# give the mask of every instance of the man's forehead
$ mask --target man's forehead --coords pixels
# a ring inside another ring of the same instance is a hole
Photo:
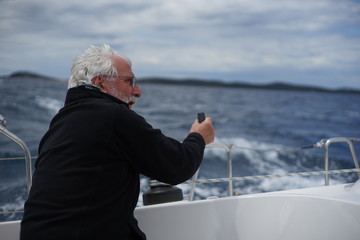
[[[111,58],[114,65],[118,71],[118,73],[121,73],[132,74],[131,65],[130,65],[128,60],[125,58],[121,56],[112,56]]]
[[[112,61],[116,64],[118,64],[129,65],[130,67],[129,61],[125,58],[121,56],[115,55],[116,56],[111,56]]]

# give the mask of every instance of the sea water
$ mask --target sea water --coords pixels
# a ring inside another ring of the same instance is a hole
[[[238,148],[232,150],[233,177],[324,170],[324,150],[320,148],[299,149],[305,146],[311,146],[322,139],[334,137],[360,137],[360,95],[354,94],[256,89],[243,89],[239,88],[152,84],[140,83],[142,95],[134,107],[134,111],[141,115],[155,128],[161,129],[164,134],[180,141],[185,138],[198,112],[205,112],[206,116],[212,117],[216,133],[215,143],[228,146],[233,145]],[[36,157],[39,141],[48,128],[51,119],[63,105],[67,89],[67,82],[19,78],[0,80],[0,112],[6,119],[8,129],[22,139],[30,149],[32,156]],[[21,211],[27,196],[24,160],[1,160],[0,165],[0,212]],[[233,182],[235,194],[244,194],[324,185],[324,176],[312,176],[308,177],[293,177]],[[198,178],[211,178],[228,177],[227,152],[222,148],[207,148]],[[330,150],[330,169],[354,168],[354,164],[346,144],[332,144]],[[202,199],[214,196],[222,197],[228,195],[228,183],[214,183],[210,184],[197,184],[195,199]],[[4,136],[0,134],[0,158],[6,158],[23,156],[23,151],[19,147]],[[330,184],[352,182],[357,178],[357,174],[330,175]],[[15,214],[0,214],[0,221],[21,219],[22,212]],[[141,176],[141,193],[149,189],[147,177]],[[190,185],[186,183],[179,185],[185,195],[189,193]],[[357,156],[359,157],[360,143],[356,143]],[[140,193],[139,206],[142,199]]]

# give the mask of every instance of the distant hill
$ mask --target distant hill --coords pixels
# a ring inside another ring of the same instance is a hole
[[[14,78],[31,78],[47,80],[56,80],[54,81],[60,80],[60,79],[43,75],[35,73],[28,71],[19,71],[12,73],[9,75],[5,75],[0,77],[3,78],[7,78],[5,79]]]
[[[207,80],[192,78],[176,79],[172,78],[156,77],[146,77],[140,79],[140,84],[157,84],[180,85],[203,86],[218,87],[245,88],[275,90],[303,91],[331,92],[338,93],[345,93],[360,94],[360,90],[356,89],[349,89],[345,88],[335,89],[331,89],[320,87],[304,85],[298,85],[290,84],[282,82],[276,82],[264,84],[253,84],[242,82],[225,82],[217,80]],[[8,79],[15,78],[31,78],[47,80],[62,80],[57,78],[47,76],[35,73],[28,71],[18,71],[8,75],[0,76],[0,78]]]
[[[304,91],[309,91],[328,92],[345,93],[349,93],[360,94],[360,90],[343,88],[339,89],[331,89],[313,86],[301,85],[296,85],[280,82],[276,82],[264,84],[253,84],[241,82],[230,82],[230,83],[219,81],[214,81],[195,79],[187,78],[189,79],[180,79],[164,78],[152,77],[150,78],[142,78],[140,83],[149,84],[161,84],[182,85],[205,86],[220,87],[243,88],[268,89],[266,90],[281,90]]]

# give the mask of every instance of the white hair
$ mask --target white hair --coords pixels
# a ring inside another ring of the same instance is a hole
[[[71,74],[68,81],[68,88],[79,86],[85,84],[91,84],[91,80],[96,76],[107,75],[118,75],[117,70],[113,64],[111,57],[114,56],[119,56],[123,58],[128,62],[130,66],[132,65],[130,60],[124,56],[120,55],[115,51],[107,44],[104,44],[100,47],[90,46],[74,60],[71,71]]]

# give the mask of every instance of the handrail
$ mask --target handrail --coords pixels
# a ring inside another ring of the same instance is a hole
[[[360,180],[360,171],[359,162],[356,155],[354,145],[353,147],[353,142],[360,142],[360,139],[356,138],[335,137],[335,138],[324,139],[313,145],[299,148],[285,149],[284,151],[298,151],[303,149],[312,148],[324,148],[324,171],[319,171],[319,173],[324,174],[325,187],[329,185],[329,174],[336,173],[344,173],[357,172],[359,178]],[[337,142],[344,142],[348,143],[349,147],[355,167],[355,170],[351,171],[339,171],[335,170],[333,171],[329,171],[329,144]],[[233,184],[232,184],[234,180],[242,180],[246,179],[248,180],[252,177],[237,178],[233,178],[232,173],[232,149],[244,149],[244,148],[232,144],[228,146],[224,144],[211,144],[206,146],[206,148],[222,147],[222,148],[226,149],[228,162],[228,178],[223,178],[215,180],[207,181],[206,180],[202,181],[198,180],[198,176],[200,167],[191,180],[186,181],[191,184],[191,188],[189,196],[189,200],[192,201],[194,196],[195,189],[196,183],[222,182],[229,182],[229,196],[233,196]],[[266,178],[270,176],[270,178],[279,177],[274,175],[261,175],[263,176],[256,176],[260,178]],[[266,149],[265,151],[282,151],[281,149]],[[256,150],[261,151],[260,149],[246,148],[245,149],[250,150]],[[297,174],[293,173],[285,176],[294,176]],[[305,173],[307,176],[311,174]]]
[[[352,157],[355,167],[355,168],[359,170],[359,164],[353,144],[353,142],[360,142],[360,139],[355,138],[335,137],[333,138],[327,139],[323,139],[314,145],[314,147],[323,148],[324,148],[324,170],[327,171],[329,170],[329,148],[330,144],[335,143],[343,142],[348,144]],[[327,172],[325,175],[324,173],[325,186],[329,186],[329,175]],[[360,172],[358,172],[358,176],[360,180]]]
[[[205,147],[208,148],[221,148],[225,149],[227,155],[228,167],[228,178],[222,178],[219,180],[228,182],[228,195],[233,197],[233,180],[249,180],[251,177],[235,178],[233,177],[232,162],[232,149],[243,149],[259,151],[296,151],[308,148],[324,148],[324,171],[320,171],[324,176],[325,186],[329,186],[329,174],[334,173],[344,173],[347,171],[329,171],[329,148],[330,144],[335,143],[343,142],[348,144],[352,157],[355,167],[355,171],[351,172],[357,172],[359,180],[360,178],[360,168],[353,142],[360,142],[360,138],[333,137],[335,138],[323,139],[311,146],[281,150],[282,149],[268,149],[264,150],[251,148],[246,148],[237,146],[233,144],[228,145],[224,144],[210,144]],[[6,122],[2,115],[0,113],[0,133],[2,133],[8,137],[16,143],[23,149],[25,156],[26,171],[27,181],[27,188],[29,192],[30,190],[32,181],[31,158],[30,153],[26,145],[22,140],[5,128]],[[193,200],[195,192],[196,183],[205,183],[210,181],[198,180],[199,170],[200,172],[200,166],[191,180],[185,182],[190,183],[191,187],[188,199],[191,201]],[[274,175],[264,175],[260,178],[264,178],[264,176],[269,176],[274,177]],[[220,182],[212,180],[209,182]],[[294,173],[288,175],[294,176]],[[158,181],[153,180],[152,183],[153,183]]]
[[[14,134],[7,129],[6,128],[6,122],[3,116],[0,113],[0,133],[2,133],[20,146],[24,152],[25,158],[26,171],[27,185],[27,189],[29,193],[31,186],[32,182],[32,178],[31,159],[31,155],[29,150],[27,146],[24,141],[23,141]]]
[[[224,148],[227,154],[228,162],[228,172],[229,178],[232,177],[232,167],[231,148],[231,144],[229,148],[227,145],[223,144],[209,144],[211,145],[207,145],[206,148],[216,148],[214,147]],[[197,179],[198,181],[199,170],[200,172],[200,166],[192,178],[193,182],[191,183],[191,187],[189,195],[189,200],[191,201],[193,200],[196,184]],[[229,196],[233,196],[233,186],[232,181],[229,181],[229,185],[228,190]]]
[[[204,179],[192,180],[188,180],[184,183],[188,183],[191,184],[195,182],[196,183],[216,183],[234,181],[251,181],[269,179],[288,177],[299,177],[316,176],[328,174],[334,174],[355,173],[359,173],[360,169],[354,168],[350,169],[340,169],[324,171],[324,170],[320,171],[300,172],[296,172],[280,174],[257,175],[256,175],[240,177],[224,178]],[[151,181],[155,181],[157,180],[153,180]],[[160,184],[162,183],[157,183]]]

